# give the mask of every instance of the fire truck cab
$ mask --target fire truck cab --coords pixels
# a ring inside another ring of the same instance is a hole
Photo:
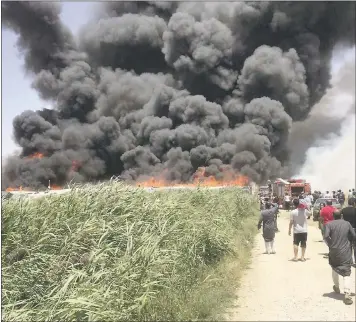
[[[311,193],[311,188],[310,183],[307,183],[306,180],[302,179],[289,179],[289,188],[288,186],[289,191],[286,191],[292,196],[298,196],[301,194],[307,194]]]
[[[307,180],[301,179],[293,179],[285,180],[281,178],[279,178],[273,182],[272,187],[272,193],[278,197],[280,206],[281,205],[283,205],[283,200],[286,193],[292,197],[296,197],[300,195],[301,194],[307,194],[311,193],[311,188],[310,184],[305,181]]]

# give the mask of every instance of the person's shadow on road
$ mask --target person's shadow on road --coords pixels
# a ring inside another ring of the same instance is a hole
[[[328,292],[330,293],[325,293],[324,292],[323,297],[327,297],[333,299],[343,301],[345,297],[344,298],[344,294],[332,292]],[[349,295],[354,296],[355,296],[355,293],[352,293]]]

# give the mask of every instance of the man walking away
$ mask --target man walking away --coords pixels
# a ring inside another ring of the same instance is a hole
[[[275,254],[274,242],[275,234],[275,225],[276,215],[278,211],[278,204],[273,204],[273,205],[269,202],[268,201],[265,205],[265,209],[261,211],[261,215],[258,224],[258,229],[260,229],[263,223],[263,237],[265,241],[265,246],[266,250],[265,254],[271,254],[269,253]]]
[[[293,226],[293,234],[294,256],[293,261],[298,261],[298,251],[299,243],[301,246],[301,261],[305,262],[305,256],[307,237],[307,225],[308,227],[307,220],[308,216],[310,216],[308,209],[304,207],[300,207],[300,199],[293,199],[293,203],[296,209],[291,212],[290,218],[289,231],[289,235],[291,235],[291,230]]]
[[[332,268],[332,276],[334,284],[333,289],[336,293],[340,293],[339,280],[339,275],[343,276],[344,284],[344,291],[345,295],[344,299],[344,303],[350,306],[353,302],[350,295],[351,279],[350,277],[351,273],[352,256],[351,243],[355,241],[356,237],[355,232],[350,223],[342,219],[341,218],[341,211],[335,211],[333,215],[335,219],[327,223],[325,229],[325,239],[329,247],[329,263]]]
[[[346,221],[350,223],[356,234],[356,212],[355,203],[353,198],[352,198],[348,200],[348,206],[342,209],[341,212],[342,218]],[[352,246],[353,246],[353,250],[354,256],[353,266],[356,267],[356,242],[354,242]]]

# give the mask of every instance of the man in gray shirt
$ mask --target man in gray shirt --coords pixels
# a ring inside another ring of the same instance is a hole
[[[332,268],[332,276],[334,284],[333,288],[336,293],[340,293],[339,282],[339,274],[344,278],[344,290],[345,294],[344,303],[350,306],[353,302],[350,295],[350,285],[351,281],[350,277],[351,273],[352,255],[351,243],[356,239],[356,234],[350,223],[342,219],[341,219],[341,211],[334,211],[334,220],[329,222],[325,226],[324,238],[329,247],[329,263]]]
[[[301,199],[293,199],[293,203],[296,209],[291,212],[290,218],[289,231],[289,235],[291,235],[291,230],[293,226],[293,236],[294,252],[294,256],[293,261],[298,261],[298,251],[299,243],[301,246],[301,261],[305,262],[305,256],[307,237],[307,229],[308,227],[307,220],[310,215],[309,211],[304,205],[300,203]]]

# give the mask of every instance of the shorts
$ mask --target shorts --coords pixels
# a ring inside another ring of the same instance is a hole
[[[308,233],[294,233],[293,243],[294,245],[299,246],[300,243],[302,248],[306,248],[307,234]]]

